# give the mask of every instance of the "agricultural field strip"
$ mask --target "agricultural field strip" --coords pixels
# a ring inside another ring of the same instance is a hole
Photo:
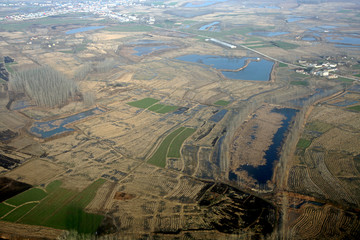
[[[8,210],[10,211],[7,211],[4,215],[0,216],[0,219],[6,219],[7,216],[11,214],[15,211],[17,211],[23,207],[24,206],[28,204],[32,204],[36,203],[35,207],[39,202],[40,204],[40,201],[29,201],[27,202],[26,202],[20,205],[16,206],[11,206],[7,204],[4,201],[4,204],[10,207],[11,207],[13,208]],[[5,212],[4,210],[3,214]],[[0,206],[1,208],[1,204]],[[0,213],[1,215],[1,211]]]
[[[165,167],[166,163],[166,159],[168,152],[169,147],[176,136],[177,136],[187,128],[183,127],[180,127],[172,132],[168,135],[159,143],[159,147],[157,147],[155,152],[154,153],[147,162],[154,165],[161,167]]]

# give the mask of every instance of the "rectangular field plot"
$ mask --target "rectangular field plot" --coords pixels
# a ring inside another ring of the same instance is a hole
[[[146,98],[136,101],[132,102],[128,102],[127,104],[134,107],[146,109],[147,108],[158,102],[159,102],[159,100],[152,98]]]

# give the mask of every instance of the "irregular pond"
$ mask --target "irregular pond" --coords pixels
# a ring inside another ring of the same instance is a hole
[[[211,117],[210,118],[209,120],[214,122],[218,122],[221,121],[228,111],[227,109],[222,109]]]
[[[269,81],[274,62],[269,61],[262,59],[259,61],[251,61],[246,68],[240,71],[222,71],[222,74],[226,77],[232,79],[242,80],[263,81]],[[214,68],[223,70],[226,69],[231,70],[235,70],[245,65],[247,59],[256,59],[245,57],[241,58],[233,57],[226,57],[210,55],[186,55],[175,58],[182,61],[197,63],[206,65]]]
[[[73,34],[83,32],[94,30],[105,28],[105,26],[90,26],[86,27],[83,27],[69,30],[64,33],[68,35],[70,34]]]
[[[99,114],[105,111],[97,107],[96,108],[83,112],[64,118],[43,122],[35,122],[31,128],[30,127],[30,132],[33,134],[42,138],[48,138],[54,136],[54,135],[66,132],[74,131],[74,129],[65,127],[66,125],[87,117],[90,116]]]
[[[288,34],[290,32],[251,32],[253,33],[249,33],[248,35],[261,36],[266,37],[270,37],[282,35]]]
[[[205,7],[218,3],[225,2],[228,0],[211,0],[207,1],[199,1],[189,2],[184,5],[184,7],[191,8]]]
[[[141,56],[146,55],[156,51],[167,49],[173,49],[178,47],[167,45],[160,45],[158,46],[142,46],[136,47],[133,49],[137,52],[132,55]]]
[[[208,30],[213,31],[217,30],[213,27],[221,22],[212,22],[212,23],[205,25],[199,28],[199,30],[204,31]]]
[[[279,113],[285,116],[285,118],[282,122],[282,125],[275,134],[273,138],[273,142],[265,153],[266,164],[256,167],[249,165],[245,165],[241,166],[238,170],[243,170],[247,171],[249,175],[256,180],[258,184],[266,184],[268,180],[272,180],[273,172],[274,162],[279,160],[281,148],[282,145],[289,127],[292,120],[298,111],[298,110],[290,108],[276,108],[271,111],[274,112]]]
[[[318,40],[314,37],[303,37],[302,40],[307,41],[315,41]]]

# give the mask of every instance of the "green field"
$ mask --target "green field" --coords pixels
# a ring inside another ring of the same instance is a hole
[[[300,46],[295,44],[294,44],[281,41],[272,41],[271,43],[275,46],[286,50],[290,49],[294,49]]]
[[[62,182],[60,180],[56,180],[50,183],[46,186],[46,190],[48,193],[52,192],[56,190],[61,186]]]
[[[306,139],[301,138],[301,140],[300,138],[297,144],[297,148],[303,149],[304,150],[310,146],[311,145],[311,141]]]
[[[185,129],[184,127],[180,127],[171,133],[163,140],[158,148],[152,156],[148,161],[148,163],[161,167],[165,167],[166,163],[166,158],[168,150],[169,147],[174,138]]]
[[[350,83],[354,81],[354,80],[346,78],[340,77],[339,77],[336,79],[342,82],[349,82]]]
[[[5,201],[8,203],[12,205],[18,206],[31,201],[39,201],[45,197],[47,196],[47,194],[44,190],[37,188],[32,188],[15,196]]]
[[[358,105],[356,106],[348,107],[347,109],[360,112],[360,105]]]
[[[147,108],[158,102],[159,102],[159,100],[152,98],[145,98],[137,101],[126,103],[129,105],[134,107],[146,109]]]
[[[172,142],[169,148],[169,150],[167,156],[168,157],[176,158],[180,158],[181,156],[180,150],[182,145],[184,141],[196,131],[196,130],[197,129],[187,128],[183,131],[177,136],[175,138]]]
[[[356,74],[353,76],[357,77],[360,77],[360,74]]]
[[[160,104],[156,104],[152,106],[151,106],[148,110],[158,113],[166,113],[174,111],[178,109],[180,107],[176,106],[172,106]]]
[[[283,63],[279,63],[279,67],[287,67],[288,65]]]
[[[16,222],[17,221],[37,205],[39,203],[27,203],[29,204],[25,204],[17,208],[11,212],[6,216],[1,220],[12,222]]]
[[[171,133],[163,140],[158,148],[152,156],[148,161],[148,163],[161,167],[165,167],[166,165],[166,158],[169,157],[179,158],[181,157],[180,150],[182,145],[185,140],[195,132],[195,129],[190,128],[180,127]]]
[[[226,106],[231,102],[223,100],[219,100],[214,103],[216,105],[222,106]]]
[[[5,204],[6,203],[0,203],[0,218],[2,217],[9,212],[15,208],[15,207],[10,206]]]
[[[0,206],[0,217],[6,215],[2,220],[6,221],[15,222],[33,225],[38,225],[68,230],[75,230],[80,233],[94,233],[103,220],[103,216],[94,214],[87,213],[83,210],[94,198],[98,189],[106,180],[102,179],[98,179],[82,191],[78,192],[72,190],[61,188],[61,181],[55,181],[49,184],[46,188],[47,193],[41,189],[33,188],[14,197],[8,200],[8,202],[18,203],[24,204],[15,208],[15,209],[2,203]],[[42,200],[38,199],[42,196]]]
[[[291,81],[290,84],[293,85],[308,86],[309,83],[306,81]]]

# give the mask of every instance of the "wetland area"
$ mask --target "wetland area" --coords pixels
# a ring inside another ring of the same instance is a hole
[[[227,0],[183,1],[84,1],[76,4],[66,0],[58,3],[48,2],[41,7],[30,1],[26,3],[4,2],[0,8],[0,239],[230,239],[351,239],[360,239],[359,209],[360,205],[360,107],[359,2],[354,0],[342,2],[328,1],[231,1]]]

